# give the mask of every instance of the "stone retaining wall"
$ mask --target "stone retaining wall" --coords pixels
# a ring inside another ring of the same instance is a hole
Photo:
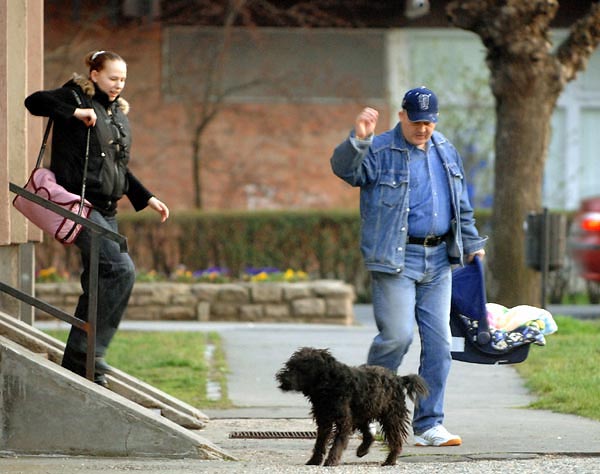
[[[222,321],[318,323],[351,325],[354,321],[353,307],[354,291],[352,286],[336,280],[321,280],[301,283],[232,283],[228,284],[186,283],[136,283],[125,318],[131,320],[177,320]],[[36,283],[36,297],[69,313],[73,314],[81,290],[79,283],[70,282],[66,283]],[[36,311],[36,319],[49,319],[52,317],[43,312]]]

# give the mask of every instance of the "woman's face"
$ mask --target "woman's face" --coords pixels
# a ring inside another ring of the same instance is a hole
[[[124,88],[127,74],[127,67],[125,62],[120,60],[109,60],[104,63],[104,68],[99,71],[95,70],[91,71],[90,78],[98,86],[100,90],[107,94],[111,102],[115,100]]]

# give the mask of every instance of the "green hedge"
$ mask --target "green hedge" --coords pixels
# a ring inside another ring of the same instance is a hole
[[[124,215],[120,221],[120,231],[128,237],[132,253],[139,268],[152,268],[158,271],[171,272],[178,264],[184,264],[191,270],[205,269],[212,266],[227,267],[233,275],[240,275],[246,267],[262,267],[271,266],[283,269],[304,270],[320,277],[331,277],[340,278],[354,273],[353,268],[359,263],[356,250],[359,221],[357,213],[348,212],[326,213],[302,212],[205,213],[192,212],[177,214],[164,225],[158,225],[153,217],[146,214]]]
[[[174,274],[181,265],[191,272],[212,267],[228,268],[232,277],[241,276],[246,268],[276,267],[283,271],[289,269],[306,271],[313,278],[327,278],[338,279],[354,285],[360,301],[370,301],[369,276],[364,267],[359,247],[360,217],[357,211],[275,211],[253,212],[211,212],[189,211],[173,213],[166,223],[160,224],[154,211],[119,213],[120,232],[128,238],[129,250],[139,272],[155,271],[168,276]],[[44,242],[36,246],[36,270],[55,268],[58,274],[68,273],[75,278],[80,272],[80,259],[78,250],[73,246],[63,246],[44,235]],[[549,298],[553,303],[562,301],[565,296],[577,290],[569,288],[574,272],[571,263],[562,270],[551,274],[548,284]],[[490,212],[477,210],[476,215],[478,229],[483,234],[490,235]],[[573,217],[568,213],[568,222]]]
[[[290,269],[307,271],[312,278],[334,278],[353,284],[360,295],[368,291],[368,274],[365,270],[359,248],[360,219],[358,211],[279,211],[257,212],[175,212],[166,223],[160,224],[153,212],[121,213],[119,219],[120,232],[128,238],[129,251],[139,271],[156,271],[170,276],[182,264],[190,271],[203,270],[212,267],[227,268],[234,277],[242,274],[247,267],[276,267],[282,270]],[[53,266],[74,275],[79,274],[80,264],[77,250],[73,247],[64,247],[46,238],[44,243],[38,246],[37,257],[38,269]],[[479,215],[478,223],[481,230],[488,220],[488,215]]]
[[[364,286],[366,276],[363,268],[358,245],[360,220],[357,212],[347,211],[314,212],[310,211],[250,212],[207,213],[207,212],[175,212],[166,223],[160,224],[153,212],[123,213],[119,215],[119,231],[127,237],[129,249],[139,271],[156,271],[170,276],[182,264],[190,271],[202,270],[212,267],[227,268],[234,277],[242,274],[247,267],[276,267],[282,270],[290,269],[307,271],[314,278],[332,278],[344,280],[360,287]],[[52,266],[72,274],[79,273],[80,264],[76,249],[72,247],[63,247],[45,237],[44,243],[39,245],[37,253],[38,269]]]

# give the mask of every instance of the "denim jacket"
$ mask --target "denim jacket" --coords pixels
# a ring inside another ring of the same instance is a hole
[[[408,233],[409,191],[409,146],[402,135],[400,123],[395,128],[373,138],[372,143],[356,147],[349,138],[336,148],[331,159],[331,165],[334,173],[352,186],[360,187],[361,249],[368,270],[390,273],[403,272],[406,241]],[[487,237],[481,237],[476,229],[472,206],[469,202],[462,161],[457,149],[440,133],[435,130],[431,140],[442,160],[449,184],[453,216],[446,242],[450,263],[463,265],[463,256],[476,252],[484,247]]]

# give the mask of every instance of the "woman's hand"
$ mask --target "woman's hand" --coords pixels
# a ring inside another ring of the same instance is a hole
[[[161,201],[155,197],[151,197],[148,202],[148,206],[157,212],[161,215],[161,222],[165,222],[169,216],[169,208]]]
[[[88,108],[84,109],[80,108],[76,108],[73,116],[78,119],[82,121],[87,127],[92,127],[96,124],[97,116],[93,108]]]

